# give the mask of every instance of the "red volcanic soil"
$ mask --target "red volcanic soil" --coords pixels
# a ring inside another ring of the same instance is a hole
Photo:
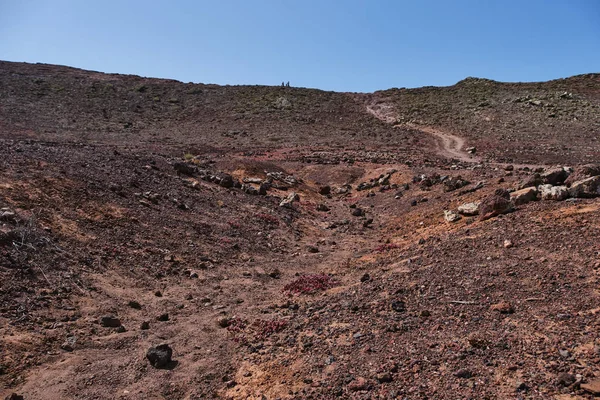
[[[302,88],[206,85],[85,71],[59,66],[0,62],[0,399],[14,394],[29,399],[426,399],[589,399],[599,393],[600,366],[599,306],[600,252],[600,167],[586,164],[600,162],[598,144],[600,80],[595,74],[542,83],[512,84],[470,78],[448,88],[395,89],[369,94],[334,93]],[[493,218],[465,214],[462,205],[483,201]],[[529,195],[517,190],[532,187]]]

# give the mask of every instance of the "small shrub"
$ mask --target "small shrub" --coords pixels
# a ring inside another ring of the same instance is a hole
[[[326,290],[335,286],[339,283],[334,278],[325,274],[314,274],[310,275],[306,275],[302,276],[288,284],[283,289],[283,291],[291,294],[313,294],[317,292]]]

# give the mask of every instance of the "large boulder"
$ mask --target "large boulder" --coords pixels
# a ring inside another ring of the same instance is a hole
[[[543,184],[544,183],[542,178],[539,173],[535,173],[532,175],[527,176],[521,183],[520,182],[519,189],[523,189],[531,187],[536,187]]]
[[[510,199],[510,193],[504,189],[497,189],[494,194],[490,195],[482,200],[479,207],[480,220],[483,221],[508,212],[513,211],[514,205]]]
[[[542,179],[545,184],[549,184],[554,186],[563,184],[568,177],[570,173],[564,168],[560,167],[558,168],[554,168],[549,170],[542,174]]]
[[[510,197],[515,205],[520,205],[525,204],[529,202],[537,200],[538,190],[534,187],[528,187],[511,193]]]
[[[600,176],[594,176],[589,178],[576,182],[572,184],[568,191],[571,197],[580,198],[591,198],[600,196]]]
[[[549,184],[545,184],[538,187],[542,200],[549,200],[560,201],[565,199],[569,197],[569,192],[566,186],[553,186]]]
[[[572,173],[565,182],[566,185],[569,186],[576,182],[581,181],[587,178],[598,176],[600,176],[600,164],[588,164],[576,168],[573,174]]]
[[[471,203],[466,203],[459,206],[458,207],[458,213],[467,216],[473,216],[479,214],[479,210],[480,202],[469,202]]]

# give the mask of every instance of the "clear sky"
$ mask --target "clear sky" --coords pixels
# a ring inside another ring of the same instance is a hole
[[[504,81],[539,81],[591,72],[600,72],[600,0],[239,0],[45,0],[0,0],[0,60],[39,62],[67,65],[106,72],[126,73],[204,83],[276,85],[289,80],[291,85],[342,91],[371,91],[393,87],[414,87],[428,85],[450,85],[468,76],[482,77]]]

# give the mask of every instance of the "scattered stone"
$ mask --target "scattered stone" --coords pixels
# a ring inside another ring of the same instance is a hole
[[[287,197],[280,202],[279,206],[282,207],[289,208],[293,208],[293,202],[299,200],[299,197],[297,193],[293,192],[291,192]]]
[[[174,162],[173,166],[177,173],[177,175],[181,175],[181,174],[190,176],[194,175],[197,171],[197,167],[183,162]]]
[[[520,205],[528,203],[537,200],[538,190],[534,187],[529,187],[516,191],[510,194],[510,198],[515,205]]]
[[[463,379],[468,379],[472,377],[473,375],[471,371],[467,369],[463,368],[458,370],[452,374],[456,377]]]
[[[520,381],[517,381],[516,384],[515,390],[518,392],[524,392],[528,390],[529,389],[528,385],[524,382]]]
[[[232,319],[228,317],[221,317],[223,318],[219,318],[217,322],[218,324],[221,328],[226,328],[230,326],[232,321]]]
[[[446,192],[450,192],[458,189],[468,185],[470,182],[464,179],[460,176],[456,176],[458,177],[451,177],[444,180],[443,181],[444,187],[444,191]]]
[[[501,302],[491,306],[490,309],[492,311],[497,311],[503,314],[509,314],[514,313],[514,309],[512,305],[508,302]]]
[[[359,377],[358,377],[348,384],[348,389],[351,391],[358,391],[367,390],[369,385],[368,386],[368,382],[365,378]]]
[[[457,213],[453,211],[449,210],[445,210],[444,213],[444,217],[446,221],[451,223],[456,222],[461,219],[461,216]]]
[[[150,329],[150,325],[148,321],[143,321],[140,326],[141,331],[142,330],[146,330]]]
[[[469,202],[471,203],[466,203],[459,206],[457,210],[459,214],[461,214],[467,216],[474,216],[478,214],[479,214],[479,209],[480,203],[478,202]]]
[[[497,189],[495,193],[483,199],[479,207],[480,219],[481,221],[486,220],[511,211],[513,210],[513,204],[510,200],[510,194],[504,189]]]
[[[544,200],[549,200],[560,201],[565,199],[569,196],[569,192],[566,186],[553,186],[549,184],[541,185],[538,188],[540,192],[541,198]]]
[[[562,373],[558,375],[557,379],[557,383],[559,386],[563,386],[567,387],[571,385],[576,382],[576,378],[575,375],[567,373]]]
[[[8,209],[4,209],[0,211],[0,221],[16,222],[17,220],[17,214],[14,212]]]
[[[154,291],[156,292],[154,293],[156,297],[161,297],[163,296],[161,291],[160,290],[156,290],[158,291]]]
[[[374,220],[372,219],[374,218],[370,218],[366,219],[363,223],[363,227],[367,228],[368,227],[372,224]]]
[[[116,332],[119,333],[123,333],[127,331],[125,327],[122,325],[120,325],[120,326],[116,328]]]
[[[398,300],[396,300],[391,303],[391,309],[396,312],[402,312],[406,311],[406,307],[404,301]]]
[[[167,344],[161,344],[157,346],[149,348],[146,354],[146,358],[149,360],[150,364],[156,368],[163,368],[167,366],[172,360],[172,351],[171,347]]]
[[[370,281],[371,278],[369,274],[367,273],[363,274],[360,280],[362,282],[366,282]]]
[[[64,350],[70,352],[74,351],[77,340],[77,336],[68,336],[61,346],[59,347]]]
[[[537,187],[543,184],[544,183],[542,178],[539,173],[534,173],[536,174],[531,175],[522,181],[520,185],[519,184],[519,189],[524,189],[530,187]]]
[[[465,148],[465,151],[469,154],[476,154],[476,147],[469,147]]]
[[[261,184],[259,185],[258,194],[262,196],[263,196],[267,195],[268,185],[266,184]]]
[[[16,393],[13,393],[4,398],[6,399],[4,400],[24,400],[24,398],[23,396]]]
[[[159,321],[164,322],[169,320],[169,314],[167,313],[163,313],[156,318],[158,322]]]
[[[580,387],[585,391],[594,395],[595,396],[600,396],[600,379],[596,379],[594,380],[589,382],[581,385]]]
[[[592,198],[600,196],[600,176],[594,176],[589,178],[576,182],[572,184],[568,191],[571,196],[577,198]]]
[[[514,170],[514,166],[512,165],[508,165],[504,167],[505,172],[506,171],[510,171],[509,172]]]
[[[329,195],[331,192],[331,187],[328,185],[324,185],[326,186],[321,186],[319,189],[319,194],[324,195]]]
[[[132,300],[128,302],[128,306],[134,309],[140,310],[142,307],[140,303],[134,300]]]
[[[281,271],[279,269],[275,269],[268,273],[269,277],[273,278],[274,279],[279,279],[281,276]]]
[[[116,317],[112,315],[107,315],[102,317],[101,316],[100,322],[101,326],[105,327],[116,328],[120,326],[121,326],[121,321]]]
[[[387,373],[381,373],[377,374],[376,378],[379,383],[387,383],[392,382],[392,376],[391,374],[386,372]]]
[[[316,210],[318,211],[325,212],[330,211],[330,208],[326,205],[322,203],[320,203],[319,205],[318,203]]]
[[[308,245],[307,244],[306,249],[309,253],[318,253],[319,251],[318,247],[312,245]]]
[[[554,186],[563,184],[568,177],[570,173],[564,168],[554,168],[549,170],[541,175],[542,179],[545,184],[549,184]]]
[[[514,247],[514,245],[512,241],[507,239],[503,242],[504,248],[510,248]]]
[[[560,350],[559,351],[559,355],[564,358],[569,358],[571,357],[571,353],[568,350],[562,349]]]
[[[356,217],[360,217],[364,215],[364,210],[358,207],[357,207],[353,209],[351,214]]]

